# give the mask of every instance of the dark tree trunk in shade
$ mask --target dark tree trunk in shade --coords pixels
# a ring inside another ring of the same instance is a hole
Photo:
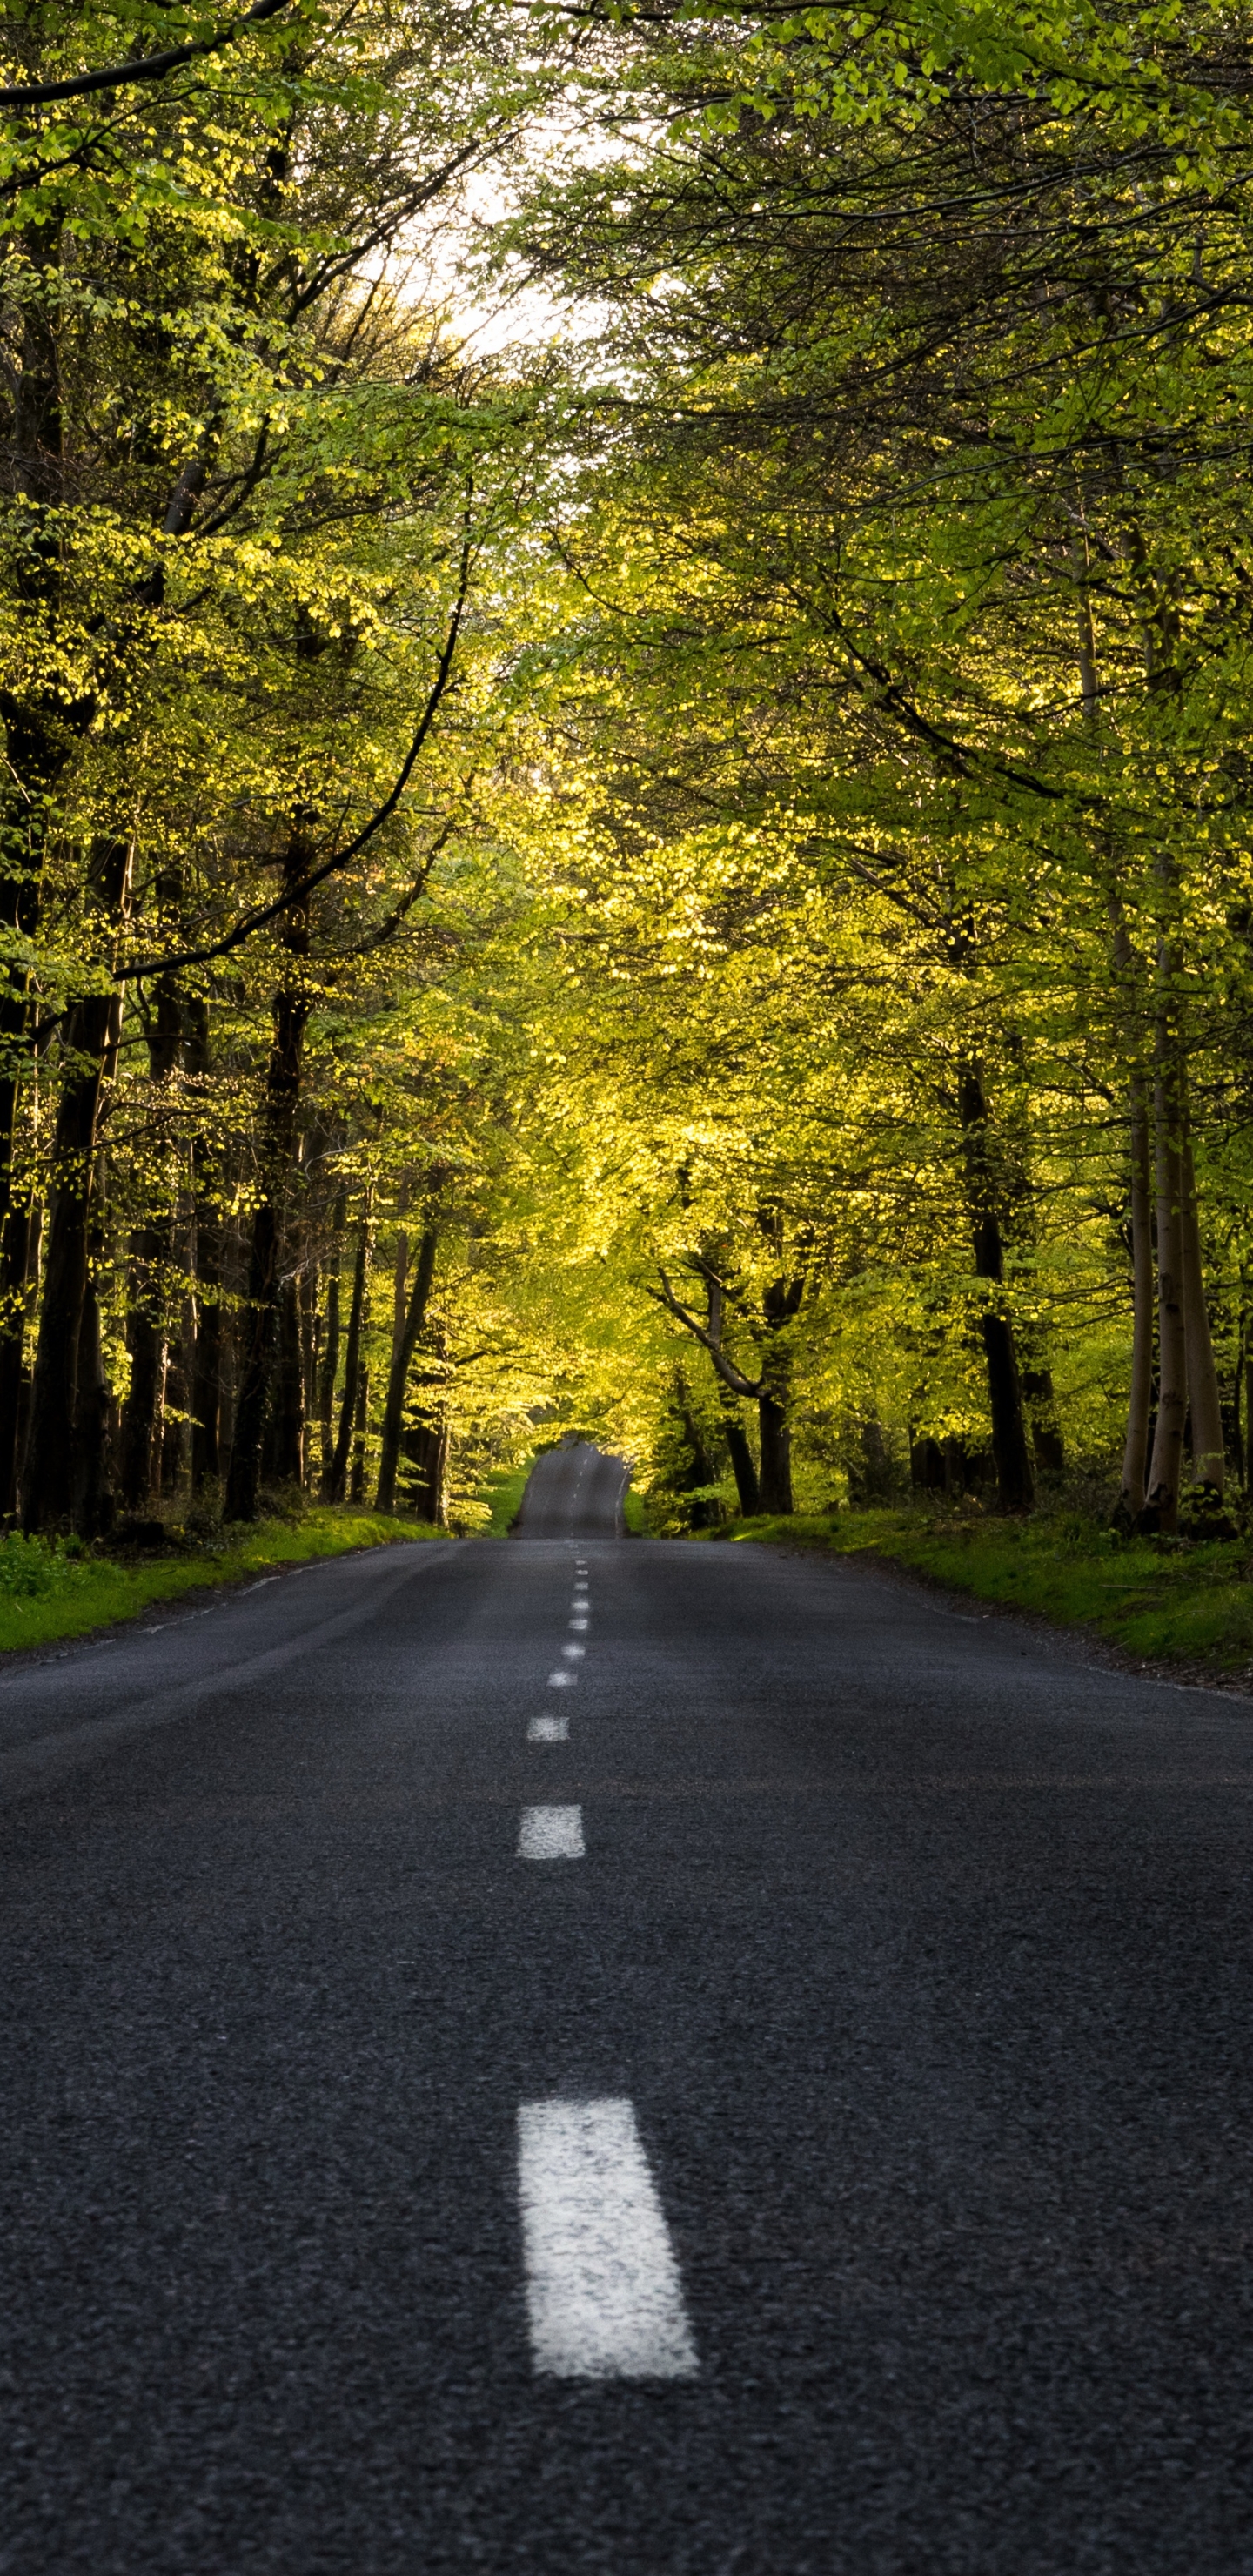
[[[449,1435],[446,1421],[441,1417],[438,1421],[418,1423],[404,1435],[404,1450],[410,1473],[406,1480],[405,1504],[417,1519],[442,1527],[445,1521],[445,1485]]]
[[[151,1213],[132,1234],[128,1250],[128,1299],[126,1333],[130,1362],[130,1386],[121,1411],[120,1497],[128,1510],[141,1510],[161,1488],[163,1480],[159,1430],[167,1370],[166,1337],[173,1227],[169,1213]],[[161,977],[156,986],[153,1012],[147,1032],[150,1086],[158,1094],[177,1065],[183,1032],[178,993],[170,977]]]
[[[307,1484],[313,1480],[311,1426],[317,1415],[318,1391],[317,1381],[318,1331],[318,1273],[316,1264],[307,1261],[302,1268],[298,1285],[299,1321],[299,1349],[303,1427],[302,1448],[302,1480]]]
[[[278,1366],[272,1411],[275,1428],[274,1472],[279,1482],[300,1483],[304,1477],[304,1373],[302,1359],[298,1278],[290,1274],[283,1280],[280,1301]]]
[[[206,1130],[193,1137],[191,1150],[193,1315],[190,1348],[190,1479],[193,1498],[220,1472],[220,1441],[222,1330],[220,1295],[222,1280],[221,1226],[213,1191],[218,1172]],[[211,1072],[208,1002],[197,995],[185,1002],[185,1066],[190,1081],[206,1095]]]
[[[344,1385],[338,1430],[329,1478],[329,1500],[337,1503],[345,1499],[350,1445],[356,1412],[362,1334],[370,1251],[371,1209],[368,1197],[359,1225],[346,1348]]]
[[[333,1414],[335,1389],[339,1363],[342,1246],[346,1222],[346,1192],[341,1188],[336,1197],[332,1225],[332,1243],[328,1273],[324,1338],[320,1356],[319,1399],[321,1488],[325,1499],[331,1498],[334,1451]]]
[[[29,1306],[29,1267],[32,1230],[31,1207],[11,1201],[0,1238],[0,1467],[0,1517],[10,1517],[16,1509],[19,1430],[23,1411],[24,1375],[24,1335]]]
[[[354,1418],[354,1433],[349,1498],[355,1505],[363,1502],[365,1488],[369,1369],[362,1361],[357,1369],[357,1394]]]
[[[106,1177],[103,1173],[103,1157],[95,1157],[88,1249],[88,1283],[83,1294],[83,1319],[77,1332],[77,1405],[75,1411],[75,1528],[82,1538],[106,1538],[113,1525],[113,1491],[108,1474],[108,1432],[114,1400],[103,1363],[103,1333],[101,1329],[101,1297],[95,1284],[106,1250]]]
[[[746,1517],[755,1516],[761,1509],[759,1480],[748,1437],[741,1418],[737,1399],[721,1378],[717,1377],[724,1432],[735,1481],[740,1513]]]
[[[273,998],[273,1037],[268,1061],[261,1139],[261,1194],[253,1216],[244,1311],[240,1323],[238,1382],[225,1508],[228,1519],[250,1521],[256,1517],[263,1437],[275,1351],[284,1201],[295,1140],[305,1029],[311,1002],[300,964],[309,954],[308,905],[298,904],[282,917],[281,936],[293,967]],[[285,855],[285,884],[298,886],[308,872],[312,846],[304,832],[293,831]]]
[[[785,1408],[764,1388],[757,1398],[761,1465],[760,1472],[760,1509],[764,1514],[790,1514],[793,1510],[790,1434]]]
[[[1010,1317],[992,1300],[985,1306],[981,1319],[1000,1510],[1005,1513],[1030,1510],[1034,1502],[1034,1483],[1028,1450],[1019,1370]],[[976,1277],[991,1283],[1003,1284],[1004,1264],[1000,1219],[998,1175],[989,1137],[989,1113],[979,1067],[968,1063],[960,1072],[958,1090],[968,1202],[971,1216]]]
[[[1127,1428],[1122,1471],[1120,1504],[1123,1518],[1136,1523],[1145,1505],[1154,1354],[1154,1290],[1148,1106],[1144,1078],[1138,1070],[1131,1075],[1129,1094],[1130,1192],[1130,1243],[1132,1266],[1133,1340]]]
[[[1159,1371],[1157,1412],[1145,1505],[1159,1531],[1171,1535],[1177,1530],[1179,1493],[1187,1397],[1183,1243],[1182,1050],[1169,998],[1175,979],[1171,961],[1164,953],[1159,972],[1167,994],[1156,1020],[1154,1101]]]
[[[74,1068],[67,1073],[58,1105],[53,1152],[55,1179],[48,1212],[46,1259],[21,1495],[23,1525],[28,1533],[55,1527],[72,1519],[74,1495],[74,1439],[80,1340],[88,1278],[88,1242],[97,1117],[115,1010],[113,996],[93,994],[74,1006],[66,1037]]]
[[[189,1395],[185,1340],[180,1336],[167,1342],[159,1441],[159,1492],[167,1498],[177,1494],[181,1480],[186,1446],[185,1437]]]
[[[428,1226],[423,1232],[413,1276],[394,1343],[383,1424],[376,1508],[383,1513],[395,1509],[397,1474],[402,1442],[405,1390],[412,1359],[426,1315],[434,1273],[438,1236],[435,1226]]]

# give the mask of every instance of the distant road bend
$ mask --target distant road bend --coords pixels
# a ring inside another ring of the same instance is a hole
[[[630,1473],[622,1462],[606,1455],[586,1442],[556,1448],[539,1456],[526,1487],[514,1535],[530,1539],[587,1536],[619,1537],[623,1535],[623,1503]]]
[[[1081,1651],[855,1565],[754,1546],[622,1540],[620,1465],[578,1448],[540,1461],[517,1540],[399,1546],[337,1559],[0,1673],[0,2191],[0,2570],[6,2576],[896,2576],[1246,2576],[1253,2563],[1253,1886],[1253,1734],[1247,1702],[1085,1666]]]

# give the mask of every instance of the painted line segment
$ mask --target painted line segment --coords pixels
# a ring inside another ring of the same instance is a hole
[[[532,2354],[536,2372],[568,2378],[685,2378],[696,2372],[697,2361],[677,2263],[630,2099],[553,2100],[524,2103],[518,2113],[518,2171]]]
[[[576,1805],[537,1805],[523,1808],[516,1855],[522,1860],[539,1861],[581,1858],[585,1856],[581,1806]]]

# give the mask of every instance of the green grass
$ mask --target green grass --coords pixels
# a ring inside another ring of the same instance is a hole
[[[378,1516],[356,1507],[314,1508],[292,1521],[269,1520],[227,1530],[219,1543],[145,1561],[123,1563],[107,1557],[67,1552],[63,1547],[13,1533],[0,1540],[0,1651],[46,1644],[138,1615],[154,1604],[175,1600],[196,1589],[238,1581],[274,1568],[382,1544],[444,1537],[448,1534],[420,1523]]]
[[[1253,1599],[1248,1540],[1172,1541],[1124,1539],[1094,1519],[1075,1513],[1040,1514],[1025,1524],[966,1512],[944,1515],[919,1508],[754,1519],[734,1522],[706,1537],[807,1545],[844,1553],[869,1552],[983,1600],[1091,1630],[1129,1655],[1148,1662],[1178,1662],[1228,1675],[1253,1671]]]
[[[487,1504],[491,1515],[489,1535],[495,1537],[507,1537],[520,1509],[523,1493],[534,1463],[534,1455],[530,1453],[524,1461],[514,1468],[492,1471],[480,1490],[479,1500]]]
[[[623,1497],[623,1520],[627,1535],[647,1535],[649,1530],[648,1516],[644,1498],[629,1486]]]

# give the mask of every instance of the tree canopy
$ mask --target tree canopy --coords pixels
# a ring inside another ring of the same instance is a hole
[[[678,1525],[727,1511],[939,1485],[1019,1513],[1072,1470],[1096,1478],[1128,1524],[1216,1526],[1246,1478],[1253,1358],[1248,1119],[1251,944],[1249,384],[1253,54],[1245,12],[1206,7],[604,8],[270,4],[238,13],[123,1],[17,10],[3,33],[0,372],[0,1511],[90,1540],[152,1509],[255,1515],[267,1490],[369,1496],[474,1526],[485,1476],[569,1427],[621,1447]]]

